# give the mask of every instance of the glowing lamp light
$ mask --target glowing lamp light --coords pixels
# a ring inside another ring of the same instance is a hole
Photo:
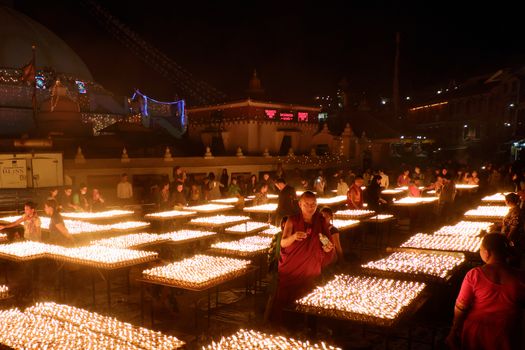
[[[252,349],[285,349],[308,350],[320,349],[327,350],[341,350],[339,348],[328,345],[323,342],[319,343],[312,343],[309,341],[306,342],[278,335],[265,334],[254,330],[248,330],[240,329],[238,332],[228,337],[223,337],[217,342],[213,342],[209,345],[203,348],[203,350],[229,350]]]
[[[413,236],[401,245],[401,247],[406,248],[422,249],[446,251],[470,252],[474,253],[478,252],[481,244],[481,238],[477,237],[459,236],[448,236],[432,235],[419,233]]]
[[[340,196],[336,196],[327,198],[317,198],[317,204],[320,205],[336,205],[344,203],[347,201],[347,196],[341,195]]]
[[[243,208],[244,213],[245,212],[252,213],[271,213],[275,212],[277,208],[277,204],[275,203],[270,203],[266,204]]]
[[[426,286],[424,283],[372,277],[365,277],[345,275],[337,275],[326,284],[318,287],[308,295],[296,301],[297,307],[300,310],[333,317],[360,320],[378,319],[388,321],[394,320],[419,296]]]
[[[480,206],[475,209],[470,210],[465,213],[465,218],[485,218],[497,220],[502,219],[507,215],[509,211],[509,207],[503,206]]]
[[[404,189],[384,189],[386,190],[382,190],[381,193],[387,195],[395,195],[401,193],[405,191]]]
[[[338,211],[333,215],[337,218],[346,219],[360,219],[372,216],[376,213],[375,212],[370,210],[348,209],[346,210],[342,210]]]
[[[466,190],[478,188],[479,186],[480,185],[464,184],[456,184],[455,187],[460,190],[466,189]]]
[[[194,218],[189,223],[197,226],[210,227],[217,227],[236,224],[236,223],[245,222],[250,220],[250,218],[246,216],[233,216],[215,215],[217,216]]]
[[[268,226],[270,227],[260,232],[259,235],[274,236],[281,232],[281,229],[282,228],[271,225]]]
[[[225,198],[213,200],[209,201],[212,203],[223,204],[235,204],[239,202],[239,198],[235,197],[230,197],[232,198]]]
[[[183,210],[191,211],[199,213],[210,213],[228,210],[234,209],[234,206],[230,205],[212,204],[205,204],[203,205],[187,207],[183,208]]]
[[[455,255],[439,253],[424,253],[402,252],[396,252],[384,258],[361,265],[364,268],[392,272],[397,272],[409,274],[424,275],[428,275],[446,279],[450,272],[465,262],[465,256],[462,254]]]
[[[350,220],[334,219],[332,223],[334,227],[335,227],[340,230],[345,230],[354,227],[358,226],[360,222],[359,220]]]
[[[444,226],[434,233],[434,235],[456,236],[479,237],[483,231],[488,231],[494,224],[490,222],[478,222],[462,221],[452,226]]]
[[[243,255],[250,255],[254,254],[267,252],[270,247],[272,241],[272,237],[256,236],[248,237],[239,240],[227,242],[221,242],[213,244],[211,247],[216,250],[229,253]]]
[[[375,221],[385,221],[392,220],[394,217],[394,215],[390,214],[379,214],[374,216],[373,216],[367,219],[367,220],[372,222]]]
[[[247,222],[230,227],[226,228],[225,231],[226,233],[235,234],[246,234],[255,233],[259,231],[261,231],[269,227],[270,226],[266,223],[265,223],[249,221]]]
[[[394,200],[393,203],[395,205],[416,205],[430,203],[435,202],[439,199],[436,197],[406,197],[396,200]]]
[[[171,219],[187,217],[193,216],[197,214],[196,212],[188,211],[171,210],[171,211],[158,212],[147,214],[145,215],[145,219]]]
[[[65,218],[70,219],[84,220],[95,219],[108,219],[119,218],[135,214],[133,211],[121,210],[107,210],[109,211],[95,212],[65,212],[60,214]]]
[[[143,271],[143,278],[178,286],[190,288],[203,288],[206,286],[221,282],[244,272],[251,261],[231,258],[202,255],[195,255],[195,256],[167,265],[157,267]]]
[[[501,202],[501,203],[505,202],[505,195],[509,194],[507,193],[495,193],[495,194],[483,197],[482,200],[484,202]]]
[[[150,350],[157,349],[164,350],[181,348],[185,343],[175,337],[164,335],[159,332],[125,323],[111,317],[101,315],[71,306],[47,302],[45,303],[38,303],[22,312],[17,309],[0,311],[0,342],[12,348],[23,349],[37,348],[42,349],[145,349]]]

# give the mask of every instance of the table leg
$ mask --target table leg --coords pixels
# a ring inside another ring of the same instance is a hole
[[[126,272],[126,279],[127,293],[128,297],[130,294],[130,275],[131,269],[127,269]]]
[[[92,271],[91,274],[92,293],[93,308],[94,307],[96,306],[95,285],[95,271]]]
[[[144,283],[141,282],[140,292],[140,296],[141,318],[141,326],[143,326],[144,322]]]
[[[111,272],[108,270],[106,273],[106,284],[107,294],[108,310],[111,310]]]
[[[207,326],[208,330],[210,325],[211,307],[211,288],[209,288],[208,291],[208,307],[207,313],[208,315]]]
[[[217,308],[219,305],[219,288],[217,285],[215,292],[216,292],[216,296],[215,301],[216,302],[215,307]]]

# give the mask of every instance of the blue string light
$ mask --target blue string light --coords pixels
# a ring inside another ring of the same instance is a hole
[[[185,109],[185,101],[181,100],[169,102],[161,101],[156,100],[145,95],[136,89],[131,99],[133,101],[138,96],[142,99],[143,103],[141,105],[141,113],[143,117],[143,125],[149,128],[150,124],[150,118],[148,108],[148,101],[158,104],[165,105],[176,105],[180,119],[181,128],[183,129],[174,136],[180,137],[183,133],[184,134],[187,128],[187,123]]]

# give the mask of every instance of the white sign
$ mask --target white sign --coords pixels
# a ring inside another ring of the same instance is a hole
[[[21,159],[11,160],[5,159],[0,162],[0,188],[27,188],[27,174],[26,159]]]

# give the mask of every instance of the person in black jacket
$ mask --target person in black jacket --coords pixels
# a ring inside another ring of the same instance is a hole
[[[368,209],[378,212],[380,211],[380,205],[387,202],[381,198],[381,175],[375,175],[370,183],[367,187],[364,194],[365,200],[368,206]]]
[[[275,220],[276,226],[280,224],[282,217],[296,214],[299,210],[296,193],[295,189],[291,186],[286,184],[286,181],[282,178],[276,179],[275,185],[279,191],[278,198],[278,205],[276,211],[276,215]]]

